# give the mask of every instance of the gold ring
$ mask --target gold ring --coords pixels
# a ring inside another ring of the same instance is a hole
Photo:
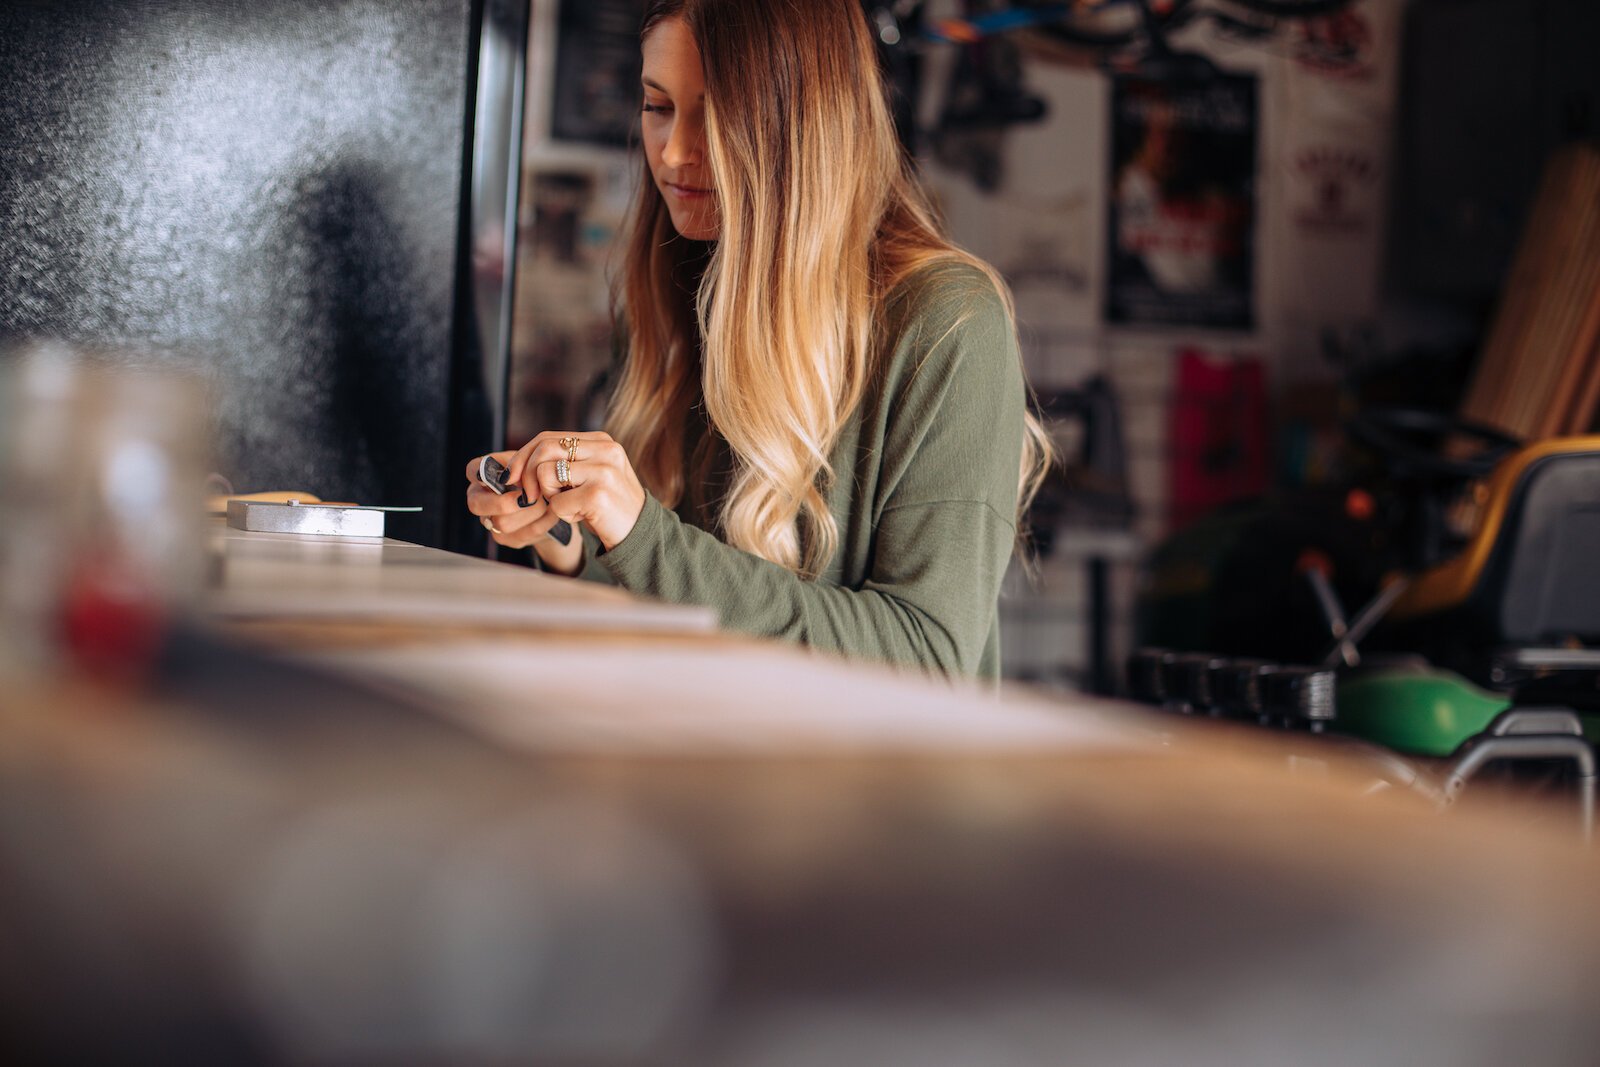
[[[558,482],[563,488],[571,488],[569,465],[568,459],[560,459],[556,461],[555,471]]]
[[[492,534],[498,535],[501,533],[495,525],[490,517],[486,516],[481,516],[480,522],[483,527]]]
[[[559,444],[568,450],[568,462],[577,462],[578,456],[577,457],[578,438],[574,436],[567,436],[560,439]]]

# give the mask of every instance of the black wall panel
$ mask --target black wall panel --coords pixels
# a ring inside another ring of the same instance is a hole
[[[1527,218],[1543,168],[1553,150],[1570,140],[1600,138],[1600,4],[1594,0],[1414,0],[1408,8],[1391,244],[1391,283],[1399,292],[1460,301],[1488,309],[1499,293]]]
[[[39,336],[118,346],[205,368],[219,387],[218,466],[241,491],[293,487],[366,503],[424,503],[429,513],[404,535],[437,544],[447,499],[450,372],[472,22],[472,0],[0,0],[0,344]]]

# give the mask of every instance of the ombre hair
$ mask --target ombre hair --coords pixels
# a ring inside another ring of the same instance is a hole
[[[627,451],[643,484],[670,508],[684,497],[688,427],[697,402],[733,454],[732,479],[720,506],[721,534],[729,543],[810,578],[822,573],[837,548],[838,530],[826,499],[835,475],[828,458],[840,431],[859,405],[879,355],[893,345],[879,333],[885,297],[900,281],[936,262],[966,262],[988,275],[1011,317],[1009,290],[996,271],[947,240],[899,145],[860,0],[649,0],[640,38],[665,19],[681,18],[698,46],[706,85],[706,151],[717,198],[721,232],[711,245],[679,237],[645,162],[616,293],[629,350],[609,411],[608,429]],[[1053,449],[1039,422],[1029,411],[1019,475],[1019,520],[1043,480]]]

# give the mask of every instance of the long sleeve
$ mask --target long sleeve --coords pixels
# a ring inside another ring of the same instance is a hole
[[[577,528],[584,541],[584,557],[582,565],[576,577],[582,580],[613,586],[618,583],[611,573],[598,559],[602,546],[597,536],[581,525]]]
[[[727,629],[800,642],[816,648],[954,674],[995,673],[998,667],[997,593],[1013,547],[1025,395],[1014,333],[999,296],[978,271],[943,271],[943,284],[926,286],[899,322],[898,342],[860,416],[860,426],[834,463],[841,476],[832,501],[846,554],[859,539],[860,568],[844,568],[843,580],[808,580],[719,540],[649,497],[632,532],[598,561],[624,588],[674,601],[714,606]]]

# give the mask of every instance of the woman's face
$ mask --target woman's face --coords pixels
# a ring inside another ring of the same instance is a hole
[[[716,240],[721,225],[705,143],[705,89],[700,54],[686,24],[680,18],[668,18],[653,27],[643,41],[643,95],[642,138],[652,179],[665,201],[677,232],[687,238],[704,241]]]

